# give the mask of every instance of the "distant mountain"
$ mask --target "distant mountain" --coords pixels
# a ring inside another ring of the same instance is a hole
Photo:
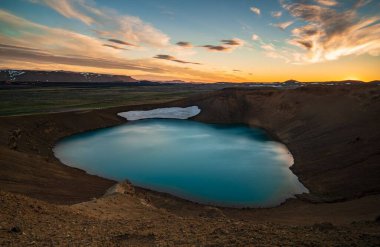
[[[365,83],[365,82],[358,80],[345,80],[336,82],[335,83],[353,84],[361,84]]]
[[[358,85],[363,84],[366,82],[355,80],[343,80],[341,81],[333,81],[315,82],[310,82],[307,84],[314,85],[324,85],[331,86],[348,85]]]
[[[372,84],[380,85],[380,80],[375,80],[373,81],[369,82]]]
[[[171,80],[169,81],[162,81],[162,83],[179,84],[188,83],[188,82],[181,80]]]
[[[299,84],[300,82],[296,80],[291,79],[291,80],[284,81],[283,83],[286,84]]]
[[[25,70],[0,70],[0,82],[15,83],[23,83],[40,82],[46,83],[50,82],[55,83],[59,82],[74,83],[91,83],[124,82],[136,82],[138,81],[129,76],[119,75],[104,74],[92,73],[79,72],[57,71],[47,71]]]

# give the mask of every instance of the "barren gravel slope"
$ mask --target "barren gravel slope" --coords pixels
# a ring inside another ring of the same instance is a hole
[[[375,222],[359,222],[344,226],[336,226],[327,223],[308,226],[291,226],[268,223],[256,223],[251,220],[236,220],[227,218],[222,215],[211,214],[200,217],[180,217],[160,209],[154,208],[138,199],[123,195],[116,195],[73,206],[56,206],[22,196],[0,192],[0,246],[7,246],[147,246],[267,246],[375,246],[380,244],[380,224]]]

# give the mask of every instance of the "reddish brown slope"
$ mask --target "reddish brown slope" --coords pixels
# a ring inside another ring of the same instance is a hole
[[[291,90],[245,90],[233,89],[224,91],[203,99],[189,100],[188,104],[197,104],[204,110],[195,119],[200,121],[230,123],[238,122],[260,127],[265,129],[276,138],[286,144],[295,157],[295,164],[292,168],[306,186],[315,194],[322,195],[326,199],[350,198],[380,191],[380,127],[380,88],[372,86],[344,87],[310,87]]]

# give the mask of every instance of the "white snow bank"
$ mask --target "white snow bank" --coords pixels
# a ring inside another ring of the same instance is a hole
[[[145,111],[131,111],[118,113],[117,115],[125,118],[130,121],[141,120],[139,119],[160,118],[182,119],[187,119],[194,116],[198,115],[201,111],[201,109],[197,106],[193,106],[184,108],[179,107],[161,108]]]

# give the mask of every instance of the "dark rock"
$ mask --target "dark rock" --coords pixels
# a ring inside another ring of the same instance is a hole
[[[18,146],[17,141],[18,143],[18,141],[21,137],[21,133],[22,133],[21,129],[17,129],[15,130],[14,130],[10,133],[8,143],[8,147],[11,149],[16,150]]]
[[[135,193],[135,189],[131,183],[127,180],[124,181],[119,183],[118,183],[113,186],[106,191],[105,196],[115,194],[121,194],[134,195]]]
[[[9,231],[11,233],[21,234],[22,232],[21,228],[17,226],[12,227]]]

